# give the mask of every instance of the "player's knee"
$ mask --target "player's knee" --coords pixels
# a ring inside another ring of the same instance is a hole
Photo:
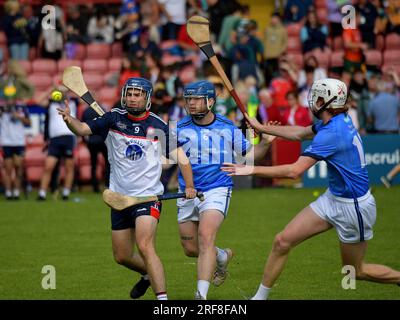
[[[137,244],[138,248],[144,259],[145,259],[151,255],[151,254],[155,252],[154,248],[151,242],[149,241],[139,241]]]
[[[115,262],[121,265],[127,265],[129,261],[129,257],[127,255],[116,253],[114,253],[114,258]]]
[[[214,241],[215,237],[212,233],[208,232],[201,232],[200,230],[199,235],[199,248],[204,249],[212,247],[214,247]]]
[[[184,252],[184,254],[188,257],[196,257],[198,256],[198,252],[197,247],[196,249],[194,245],[189,245],[182,243],[183,248]]]
[[[286,239],[282,233],[280,233],[275,236],[275,237],[273,245],[273,250],[280,253],[286,253],[292,248],[292,244]]]

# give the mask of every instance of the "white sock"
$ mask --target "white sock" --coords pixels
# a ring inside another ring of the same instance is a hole
[[[45,191],[42,189],[40,189],[39,192],[39,196],[45,198],[46,196],[46,191]]]
[[[157,294],[156,293],[157,299],[158,300],[168,300],[167,293],[165,292],[161,292]]]
[[[260,285],[257,292],[251,299],[252,300],[267,300],[269,294],[269,290],[270,292],[271,288],[266,287],[262,284],[260,284]]]
[[[205,280],[198,280],[197,285],[197,289],[202,297],[206,298],[207,297],[208,289],[209,291],[210,282],[209,282]]]
[[[7,197],[11,197],[12,195],[12,194],[11,190],[6,190],[5,193],[6,198]]]
[[[15,197],[19,197],[20,196],[20,192],[19,189],[14,189],[13,192],[13,196]]]
[[[228,256],[225,250],[223,250],[217,247],[215,247],[216,249],[217,255],[216,259],[217,263],[217,268],[219,269],[223,269],[225,266]]]
[[[70,192],[70,189],[68,188],[63,188],[63,192],[62,195],[65,196],[69,196]]]

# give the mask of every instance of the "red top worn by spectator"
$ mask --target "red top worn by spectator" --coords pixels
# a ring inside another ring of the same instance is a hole
[[[291,91],[287,93],[286,97],[290,107],[284,111],[282,119],[282,125],[290,125],[303,126],[305,127],[311,125],[312,123],[308,109],[299,105],[297,92]]]

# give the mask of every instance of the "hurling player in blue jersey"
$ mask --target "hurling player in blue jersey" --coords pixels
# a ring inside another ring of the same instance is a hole
[[[58,109],[68,127],[77,135],[84,136],[94,134],[102,136],[105,141],[108,151],[108,158],[110,165],[110,190],[131,196],[142,196],[159,195],[163,193],[163,186],[160,180],[162,168],[161,156],[165,155],[179,160],[178,164],[183,174],[186,185],[186,198],[194,198],[196,194],[193,185],[193,178],[190,164],[183,150],[169,145],[169,132],[167,124],[150,111],[152,88],[151,82],[142,78],[129,78],[121,91],[121,104],[124,109],[115,108],[102,116],[86,122],[82,122],[72,117],[68,105],[63,109]],[[155,238],[157,226],[161,211],[161,203],[157,201],[130,207],[121,211],[111,210],[112,234],[112,244],[114,257],[117,263],[142,274],[141,278],[131,291],[131,298],[136,299],[143,295],[151,284],[153,290],[159,300],[167,300],[165,278],[163,266],[155,250]],[[136,243],[139,253],[132,251]]]
[[[335,79],[322,79],[314,82],[309,93],[309,105],[313,113],[319,120],[315,125],[307,127],[289,126],[263,126],[254,119],[249,119],[252,127],[257,131],[293,140],[301,140],[312,139],[312,143],[303,153],[295,163],[288,165],[265,167],[238,166],[234,164],[227,164],[221,169],[231,175],[254,175],[273,178],[297,178],[308,169],[321,160],[326,161],[328,168],[329,186],[326,192],[315,201],[305,208],[275,237],[272,249],[265,266],[263,279],[253,300],[266,300],[270,290],[284,268],[289,253],[292,248],[309,238],[334,227],[339,236],[342,264],[354,267],[357,279],[385,283],[400,284],[400,272],[383,265],[365,263],[364,258],[367,246],[367,241],[373,238],[373,228],[376,218],[376,207],[375,200],[369,190],[369,180],[365,160],[362,142],[347,112],[346,102],[347,98],[347,89],[344,83]]]
[[[210,283],[211,281],[216,287],[223,283],[227,275],[227,266],[233,254],[231,249],[221,249],[215,246],[216,235],[227,214],[233,186],[232,178],[220,171],[223,162],[239,162],[241,156],[243,160],[251,161],[260,159],[264,156],[273,137],[265,135],[259,144],[253,149],[240,130],[228,119],[211,111],[216,99],[215,86],[207,81],[199,81],[187,85],[184,90],[185,107],[188,115],[177,124],[178,145],[182,147],[189,159],[193,169],[194,183],[196,190],[203,192],[205,197],[203,202],[197,199],[182,199],[177,201],[179,230],[182,244],[185,254],[190,257],[198,257],[197,264],[197,288],[195,299],[206,299]],[[180,171],[178,179],[180,190],[185,188],[185,182]]]

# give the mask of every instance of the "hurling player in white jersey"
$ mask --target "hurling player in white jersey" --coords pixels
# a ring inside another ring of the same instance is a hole
[[[114,108],[102,116],[86,122],[81,122],[70,115],[68,107],[59,111],[67,125],[75,134],[82,136],[94,134],[102,136],[105,141],[108,151],[108,158],[110,165],[110,190],[131,196],[142,196],[159,195],[163,193],[163,186],[160,180],[162,168],[161,156],[171,157],[178,160],[178,164],[183,174],[186,185],[186,198],[193,198],[197,195],[193,185],[193,178],[190,164],[183,150],[169,145],[169,132],[167,124],[158,117],[150,112],[152,88],[151,82],[142,78],[129,78],[121,91],[121,104],[125,109]],[[164,271],[163,266],[155,250],[155,239],[157,227],[161,211],[161,202],[156,201],[134,206],[121,211],[111,210],[113,255],[117,263],[142,274],[141,278],[131,291],[131,298],[136,299],[143,295],[150,285],[159,300],[166,300],[167,296]],[[134,252],[133,248],[136,243],[139,253]]]
[[[221,169],[231,175],[255,175],[272,178],[295,178],[300,176],[318,161],[323,160],[328,164],[329,186],[326,192],[308,206],[299,212],[275,238],[272,249],[266,263],[262,282],[252,300],[263,300],[268,298],[269,292],[283,270],[291,249],[309,238],[335,227],[339,239],[342,262],[343,266],[350,266],[354,267],[356,279],[391,284],[400,284],[400,272],[383,265],[363,262],[368,242],[373,236],[373,228],[376,218],[376,207],[375,200],[369,189],[369,181],[361,139],[350,118],[347,114],[347,86],[341,81],[329,78],[320,80],[314,82],[309,92],[309,105],[313,113],[319,120],[315,125],[306,127],[294,126],[264,126],[254,119],[248,119],[252,127],[258,132],[270,134],[293,140],[312,140],[311,144],[294,164],[268,167],[241,166],[233,164],[227,164]]]
[[[206,299],[210,282],[219,287],[224,281],[227,275],[227,266],[233,255],[231,248],[221,249],[215,246],[217,233],[227,215],[233,184],[232,179],[220,170],[222,163],[231,160],[236,160],[241,157],[250,161],[261,159],[265,154],[273,137],[265,135],[259,144],[255,146],[254,151],[249,143],[238,128],[228,119],[210,111],[216,100],[215,86],[208,81],[199,81],[187,85],[184,89],[185,106],[188,115],[179,122],[177,127],[178,143],[185,151],[192,165],[195,186],[196,190],[204,192],[205,199],[202,203],[197,199],[182,199],[177,201],[179,230],[182,244],[185,254],[190,257],[198,257],[197,264],[197,290],[194,298],[200,300]],[[185,182],[179,173],[179,186],[181,190],[185,187]]]

